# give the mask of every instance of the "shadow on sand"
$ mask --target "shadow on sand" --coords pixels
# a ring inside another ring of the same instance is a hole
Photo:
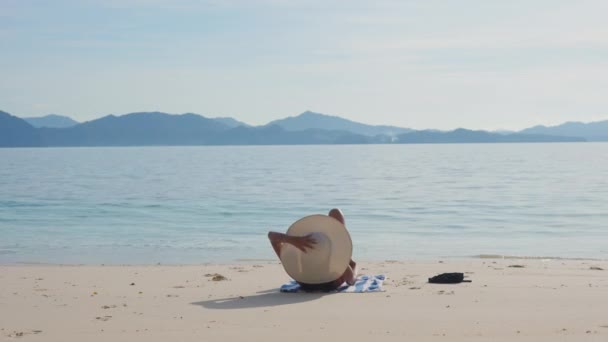
[[[235,309],[252,308],[269,307],[293,304],[316,300],[328,294],[326,293],[281,293],[276,289],[271,290],[261,291],[255,295],[244,297],[237,296],[228,298],[216,299],[190,303],[193,305],[199,305],[208,309]]]

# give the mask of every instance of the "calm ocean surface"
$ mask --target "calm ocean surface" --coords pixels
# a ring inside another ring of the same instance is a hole
[[[295,220],[308,214],[325,213],[332,207],[342,208],[355,245],[354,258],[363,260],[448,258],[492,254],[524,256],[581,257],[608,259],[608,143],[550,144],[370,145],[324,146],[277,146],[0,149],[0,263],[27,262],[58,263],[183,263],[226,262],[242,259],[275,259],[265,235],[269,229],[283,231]]]

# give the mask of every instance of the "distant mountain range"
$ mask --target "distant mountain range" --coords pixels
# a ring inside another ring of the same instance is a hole
[[[240,126],[250,127],[251,126],[247,124],[230,117],[216,117],[218,118],[213,118],[213,120],[220,122],[226,125],[227,126],[232,128]]]
[[[274,121],[262,126],[252,126],[231,118],[210,118],[191,113],[176,115],[158,112],[148,112],[132,113],[118,116],[110,115],[91,121],[79,123],[65,116],[51,115],[40,118],[30,118],[22,119],[0,110],[0,147],[61,146],[144,146],[167,145],[266,145],[319,144],[387,144],[438,143],[504,143],[527,142],[571,142],[608,140],[608,121],[592,123],[569,123],[553,127],[536,126],[519,132],[493,132],[458,129],[446,132],[435,130],[416,130],[400,127],[367,125],[338,117],[308,111],[296,116]]]
[[[449,132],[431,131],[427,130],[423,131],[416,131],[398,136],[399,143],[506,143],[529,142],[577,142],[586,141],[584,138],[549,135],[510,133],[512,134],[493,133],[485,131],[475,131],[460,128]]]
[[[569,122],[556,126],[549,127],[543,126],[537,126],[523,130],[519,133],[528,134],[547,134],[559,136],[576,136],[583,137],[589,141],[608,141],[608,120],[589,123],[573,122]]]
[[[339,130],[367,136],[372,136],[383,135],[394,136],[399,134],[411,132],[413,129],[390,126],[379,126],[367,125],[338,117],[307,111],[297,116],[273,121],[267,125],[277,125],[288,131],[299,131],[307,129]]]
[[[55,128],[65,128],[74,126],[80,123],[68,117],[55,114],[51,114],[41,117],[36,117],[22,118],[34,127],[38,128],[42,127]]]
[[[0,147],[24,147],[41,146],[43,145],[41,141],[39,131],[24,120],[13,116],[0,110]]]

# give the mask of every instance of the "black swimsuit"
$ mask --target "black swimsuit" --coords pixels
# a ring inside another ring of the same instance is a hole
[[[318,291],[325,292],[329,292],[335,290],[341,286],[343,282],[340,277],[340,279],[324,283],[316,284],[309,284],[298,282],[302,290],[308,292],[314,292]]]

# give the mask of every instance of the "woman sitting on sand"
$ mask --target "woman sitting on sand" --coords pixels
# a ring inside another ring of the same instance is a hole
[[[331,291],[337,289],[345,282],[352,286],[355,282],[357,273],[356,264],[351,258],[352,252],[352,243],[349,235],[344,225],[344,217],[339,209],[332,209],[327,216],[323,215],[315,215],[304,218],[293,224],[286,234],[275,232],[269,232],[268,237],[276,254],[282,262],[288,274],[298,282],[304,291]],[[291,245],[290,251],[286,251],[286,245]]]

